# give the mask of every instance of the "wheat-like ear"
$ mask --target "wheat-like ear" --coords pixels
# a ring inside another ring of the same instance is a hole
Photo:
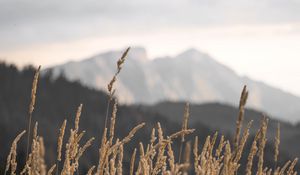
[[[186,103],[184,111],[182,126],[182,131],[187,130],[188,128],[188,122],[190,113],[189,110],[189,103]],[[181,141],[180,145],[178,159],[180,165],[181,162],[181,157],[182,153],[183,143],[185,140],[185,135],[183,132],[181,136]]]
[[[268,119],[264,116],[261,122],[261,128],[259,144],[258,153],[258,166],[257,175],[263,175],[263,171],[264,155],[264,151],[266,143],[266,136],[268,121]]]
[[[175,159],[173,150],[170,141],[168,144],[168,148],[167,146],[168,150],[167,153],[169,158],[170,159],[168,159],[171,172],[175,172],[175,165],[176,167],[175,163]]]
[[[237,163],[238,163],[242,156],[243,150],[244,152],[244,147],[249,136],[250,132],[251,131],[249,131],[252,125],[253,121],[250,121],[245,129],[237,149],[235,153],[235,155],[234,162]]]
[[[29,107],[29,113],[28,126],[27,130],[28,130],[27,138],[26,159],[28,158],[29,149],[30,141],[31,127],[32,119],[32,115],[35,107],[36,97],[36,96],[38,81],[40,73],[41,66],[39,66],[35,73],[33,80],[31,92],[31,99]]]
[[[135,162],[136,152],[137,154],[137,149],[135,148],[133,153],[131,157],[130,164],[130,175],[133,175]]]
[[[110,130],[109,135],[110,139],[109,141],[111,146],[114,138],[115,126],[116,119],[117,107],[117,103],[116,99],[113,107],[113,108],[111,120],[110,126]]]
[[[146,123],[142,123],[138,125],[132,129],[126,137],[122,140],[121,139],[120,145],[122,145],[128,143],[138,130],[139,130],[146,125],[144,124]]]
[[[287,175],[294,175],[295,173],[294,169],[298,161],[298,158],[295,158],[293,162],[291,164],[287,172]]]
[[[87,141],[83,147],[79,148],[79,150],[76,156],[75,161],[78,165],[79,158],[83,155],[83,154],[86,150],[86,149],[92,145],[92,142],[96,139],[93,137],[91,138]]]
[[[181,136],[183,134],[188,135],[194,132],[196,130],[194,129],[188,129],[186,130],[182,130],[175,133],[171,134],[168,138],[169,141],[176,138]]]
[[[187,130],[188,128],[188,123],[190,112],[189,112],[190,110],[189,103],[186,103],[185,109],[184,112],[183,120],[182,125],[182,130]],[[184,142],[185,140],[184,134],[182,134],[181,138],[181,142]]]
[[[96,166],[93,166],[88,170],[87,175],[92,175],[93,172]]]
[[[277,174],[283,175],[284,173],[291,163],[290,159],[289,161],[286,162],[282,168],[278,168],[278,170],[276,169],[277,172],[280,172],[278,173]]]
[[[52,173],[56,167],[56,164],[55,164],[48,170],[47,175],[52,175]]]
[[[82,108],[83,106],[84,105],[80,104],[77,110],[75,120],[75,131],[79,132],[78,131],[79,129],[79,125],[80,117],[82,112]]]
[[[194,142],[193,155],[194,153],[194,170],[196,174],[199,174],[198,163],[199,165],[199,161],[198,146],[198,136],[196,136]]]
[[[239,111],[238,118],[236,122],[236,132],[234,138],[234,148],[235,148],[234,150],[236,151],[238,147],[240,136],[241,131],[243,123],[244,118],[244,114],[245,108],[244,110],[248,97],[248,93],[247,86],[244,86],[244,87],[241,94],[239,105]]]
[[[36,122],[33,130],[33,139],[36,139],[38,134],[37,135],[38,131],[38,122]]]
[[[116,80],[117,75],[119,74],[122,68],[123,64],[125,61],[125,59],[130,49],[130,47],[128,47],[122,55],[120,59],[117,62],[117,71],[110,82],[107,87],[109,94],[111,97],[113,90],[113,86]]]
[[[122,175],[123,173],[123,167],[122,169],[123,161],[123,145],[120,145],[118,157],[117,172],[118,175]]]
[[[17,144],[18,142],[21,138],[26,132],[25,130],[21,132],[14,140],[11,147],[10,152],[7,158],[6,166],[5,171],[5,175],[8,171],[10,167],[11,169],[11,174],[14,175],[17,168],[17,163],[16,159],[17,153]]]
[[[142,157],[146,156],[145,155],[144,147],[142,142],[140,142],[139,145],[140,156]]]
[[[31,94],[31,101],[29,107],[29,114],[32,114],[33,113],[36,100],[36,94],[38,81],[40,72],[41,66],[39,66],[35,73],[32,85]]]
[[[58,161],[61,161],[61,154],[63,142],[64,135],[66,126],[67,120],[64,120],[64,121],[60,129],[58,140],[57,153],[58,153],[57,158]]]
[[[120,59],[117,62],[117,71],[114,75],[111,80],[108,84],[107,86],[108,94],[109,97],[107,102],[106,111],[105,119],[104,124],[104,128],[108,127],[107,126],[108,114],[109,113],[111,100],[112,100],[115,92],[114,85],[115,81],[116,82],[118,74],[119,74],[125,61],[125,59],[130,49],[130,47],[128,47],[122,55]]]
[[[222,174],[227,175],[232,173],[229,172],[233,171],[231,169],[231,162],[230,162],[232,154],[231,151],[231,147],[229,142],[228,140],[225,146],[224,160],[224,164],[223,167],[224,165],[222,172],[223,170]]]
[[[219,145],[216,151],[215,156],[218,158],[220,158],[222,152],[226,142],[224,140],[224,135],[222,135],[220,141],[219,140]]]
[[[251,175],[253,163],[254,156],[256,155],[258,149],[257,144],[258,136],[260,135],[260,131],[258,131],[255,138],[254,139],[252,143],[252,146],[251,146],[247,161],[246,170],[246,175]]]

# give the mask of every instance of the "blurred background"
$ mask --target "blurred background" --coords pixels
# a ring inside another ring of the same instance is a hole
[[[185,101],[191,102],[191,126],[197,129],[197,134],[204,138],[215,131],[219,131],[230,138],[234,132],[235,123],[239,98],[243,85],[247,85],[250,92],[245,122],[254,119],[253,134],[258,126],[263,113],[270,117],[269,139],[272,143],[278,121],[282,122],[281,162],[300,155],[299,149],[300,124],[300,58],[300,0],[229,0],[175,0],[171,1],[151,0],[91,0],[81,1],[67,0],[63,1],[51,0],[38,1],[30,0],[0,0],[0,127],[4,129],[0,134],[1,162],[5,160],[11,142],[17,133],[26,127],[32,80],[35,66],[42,65],[42,70],[37,97],[37,103],[34,119],[41,127],[41,135],[50,135],[46,141],[50,151],[47,161],[52,163],[55,159],[55,148],[58,129],[64,118],[68,118],[72,124],[76,108],[80,103],[84,104],[82,128],[87,129],[87,135],[101,137],[100,131],[103,123],[107,98],[106,87],[116,70],[116,62],[128,46],[132,47],[116,84],[116,97],[120,104],[117,127],[120,138],[136,124],[145,121],[149,124],[127,148],[126,160],[139,141],[146,141],[145,134],[150,136],[151,127],[160,120],[167,133],[180,129]],[[97,158],[97,154],[89,154],[83,160],[83,173]],[[268,161],[272,166],[273,153],[270,151]],[[97,152],[97,143],[92,149]],[[23,151],[21,145],[20,156]]]

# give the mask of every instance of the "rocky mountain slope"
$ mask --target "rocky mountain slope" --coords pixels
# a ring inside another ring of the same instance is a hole
[[[118,89],[117,94],[121,102],[129,104],[135,103],[152,104],[165,100],[172,101],[176,101],[187,100],[194,103],[218,102],[236,105],[243,85],[246,84],[251,93],[249,99],[249,107],[266,112],[277,118],[287,121],[295,122],[300,120],[300,98],[294,95],[263,83],[244,77],[239,76],[232,70],[214,59],[208,55],[194,49],[188,50],[176,56],[152,59],[149,59],[145,49],[136,47],[130,50],[126,63],[118,81]],[[110,79],[115,71],[115,65],[116,61],[120,56],[123,51],[110,51],[76,62],[70,62],[47,69],[46,72],[52,70],[54,77],[64,74],[68,80],[78,80],[84,84],[97,89],[106,89],[106,84]]]

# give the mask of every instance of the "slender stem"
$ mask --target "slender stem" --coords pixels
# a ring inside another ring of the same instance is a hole
[[[105,117],[104,130],[107,126],[108,115],[110,107],[111,98],[110,96],[107,102],[106,113]]]
[[[32,113],[29,113],[28,130],[27,128],[28,131],[27,142],[26,154],[26,158],[25,163],[28,158],[30,141],[31,129],[32,116]]]
[[[274,171],[275,171],[278,163],[279,162],[275,161],[274,166]]]
[[[57,158],[56,163],[56,175],[58,175],[59,167],[59,160]]]
[[[179,156],[178,160],[179,164],[181,163],[181,159],[183,146],[183,142],[181,142],[179,152]]]

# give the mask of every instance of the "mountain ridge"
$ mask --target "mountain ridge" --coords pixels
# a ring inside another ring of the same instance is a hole
[[[139,47],[133,47],[129,53],[123,71],[118,78],[117,89],[117,95],[121,103],[130,104],[136,103],[147,104],[153,104],[158,102],[167,100],[172,101],[182,101],[186,100],[195,103],[220,102],[234,105],[238,105],[236,100],[239,97],[242,86],[246,84],[250,90],[249,103],[249,107],[269,113],[274,117],[294,122],[300,120],[300,97],[263,83],[244,76],[240,76],[232,69],[216,60],[208,54],[204,53],[192,48],[185,51],[173,57],[169,56],[152,59],[148,57],[146,49]],[[88,86],[100,89],[106,89],[106,83],[110,80],[114,73],[116,68],[115,64],[117,59],[121,56],[122,51],[111,51],[96,55],[80,61],[64,64],[49,68],[46,71],[52,70],[54,78],[63,72],[68,80],[78,80]],[[279,117],[281,116],[288,116],[285,118]]]

